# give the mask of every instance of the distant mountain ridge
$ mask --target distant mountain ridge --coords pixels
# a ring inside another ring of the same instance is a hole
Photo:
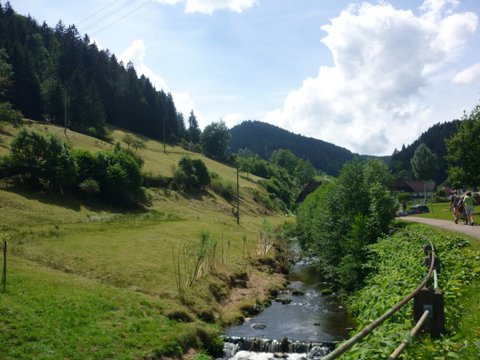
[[[421,143],[425,143],[430,150],[437,156],[437,170],[433,180],[439,185],[447,179],[447,171],[448,165],[445,159],[445,156],[447,152],[445,140],[451,138],[456,132],[461,124],[461,120],[454,120],[449,122],[439,123],[432,126],[418,137],[413,143],[407,146],[403,146],[400,151],[395,151],[392,156],[390,162],[390,167],[393,173],[400,177],[413,179],[414,175],[411,169],[411,161],[417,148]]]
[[[232,138],[230,147],[232,154],[243,148],[247,148],[261,157],[265,159],[269,159],[273,151],[280,149],[287,149],[293,152],[297,156],[311,162],[314,167],[330,175],[336,176],[339,172],[345,162],[353,160],[354,157],[360,156],[342,147],[320,140],[293,133],[273,125],[259,121],[247,120],[231,129]]]

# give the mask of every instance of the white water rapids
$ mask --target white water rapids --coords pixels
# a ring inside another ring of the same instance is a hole
[[[266,360],[277,359],[273,353],[260,353],[245,351],[238,351],[230,360]],[[283,359],[296,360],[303,360],[308,359],[307,354],[301,354],[294,353],[290,354],[285,354],[286,357],[282,357]]]

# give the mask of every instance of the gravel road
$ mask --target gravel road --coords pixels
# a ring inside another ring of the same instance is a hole
[[[437,227],[443,229],[462,233],[478,239],[480,239],[480,227],[477,223],[473,225],[475,226],[465,225],[463,223],[455,224],[453,220],[449,221],[450,220],[443,220],[427,218],[423,218],[412,216],[408,216],[404,217],[398,218],[399,220],[415,222],[429,225]]]

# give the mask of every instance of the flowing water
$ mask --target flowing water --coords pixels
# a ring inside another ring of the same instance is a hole
[[[289,359],[306,358],[309,352],[311,358],[319,358],[330,351],[335,343],[347,337],[349,331],[353,325],[347,313],[338,300],[335,294],[328,294],[328,284],[324,283],[314,266],[303,260],[294,265],[288,278],[290,282],[289,286],[277,296],[272,305],[256,316],[247,320],[241,325],[231,327],[225,330],[225,337],[228,349],[226,358],[237,359],[256,359],[271,358],[273,352],[289,352]],[[246,352],[253,349],[260,353]]]

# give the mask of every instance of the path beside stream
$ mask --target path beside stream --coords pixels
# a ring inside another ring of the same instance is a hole
[[[420,223],[433,226],[450,231],[459,232],[480,240],[480,225],[476,224],[472,226],[468,225],[465,225],[459,221],[456,225],[452,218],[452,221],[427,218],[411,216],[407,216],[405,217],[397,218],[400,220]]]

